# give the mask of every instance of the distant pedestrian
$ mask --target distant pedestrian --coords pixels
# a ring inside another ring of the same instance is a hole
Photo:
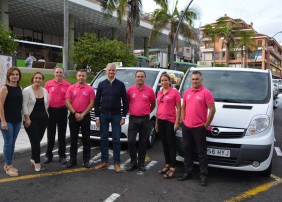
[[[21,75],[21,71],[16,67],[10,67],[7,72],[6,79],[6,85],[2,86],[0,90],[0,107],[1,129],[4,140],[4,148],[3,146],[5,161],[4,170],[8,176],[18,176],[18,170],[13,167],[12,163],[13,153],[14,155],[15,143],[21,126],[22,116],[21,114],[23,97],[22,96],[22,88],[20,87]]]
[[[150,120],[150,114],[155,107],[155,94],[152,88],[146,85],[145,86],[146,73],[142,70],[138,70],[135,75],[136,85],[130,87],[127,91],[127,96],[129,104],[129,112],[130,116],[129,116],[128,139],[129,151],[131,159],[130,165],[126,169],[127,171],[131,171],[137,168],[141,171],[147,171],[144,165],[145,161],[146,153],[147,142],[149,138],[150,129],[151,125]],[[138,161],[137,165],[136,141],[136,137],[138,132],[139,134],[139,142]]]
[[[68,87],[72,85],[63,79],[64,77],[64,71],[62,67],[57,66],[54,71],[54,79],[47,82],[44,87],[48,92],[49,96],[49,109],[48,107],[49,119],[47,129],[48,144],[46,154],[46,158],[44,163],[47,164],[51,162],[53,157],[53,153],[52,152],[54,147],[56,131],[56,128],[58,128],[58,141],[59,147],[58,151],[59,157],[59,162],[63,164],[67,164],[65,150],[66,152],[66,141],[67,117],[68,111],[66,106],[65,97]]]
[[[48,122],[48,111],[47,113],[49,97],[48,93],[46,89],[41,87],[44,79],[44,75],[40,72],[36,72],[31,76],[31,81],[32,85],[27,87],[23,91],[23,101],[24,125],[25,129],[29,137],[31,145],[31,152],[32,150],[31,159],[31,163],[34,167],[37,172],[42,170],[40,162],[40,155],[41,151],[40,147],[40,143],[44,135]]]
[[[33,61],[37,61],[35,57],[34,58],[33,53],[30,53],[29,56],[25,61],[25,66],[28,68],[32,68],[32,65]]]
[[[182,129],[184,156],[185,174],[177,180],[182,181],[192,178],[193,156],[196,150],[198,155],[199,160],[200,172],[200,184],[203,186],[207,185],[208,165],[207,153],[206,130],[209,126],[213,119],[216,110],[212,93],[202,85],[203,80],[201,72],[197,71],[193,71],[191,77],[192,87],[184,92],[183,99],[183,103],[181,111],[181,120],[183,120]]]
[[[70,154],[70,160],[67,164],[67,168],[70,168],[76,165],[77,155],[77,145],[79,130],[82,134],[83,146],[83,160],[85,169],[91,167],[89,160],[90,160],[90,115],[89,111],[94,107],[95,94],[94,89],[86,83],[87,75],[84,70],[78,70],[76,77],[78,82],[68,88],[66,95],[66,105],[70,112],[69,119],[69,124],[71,141]]]
[[[101,140],[100,138],[101,146],[101,164],[95,167],[95,170],[100,170],[109,167],[109,151],[108,147],[109,129],[109,123],[111,123],[113,144],[114,166],[115,172],[121,172],[120,163],[120,146],[121,126],[125,123],[126,115],[128,110],[128,106],[125,86],[123,82],[114,77],[117,73],[115,64],[109,63],[106,68],[107,79],[99,83],[97,91],[97,96],[95,101],[95,105],[96,125],[100,126]],[[122,100],[122,106],[120,105]]]
[[[164,179],[168,179],[172,178],[175,172],[176,160],[176,138],[175,133],[179,126],[179,122],[181,110],[181,98],[179,92],[175,89],[171,87],[171,79],[169,75],[165,73],[161,76],[161,80],[162,90],[159,91],[157,97],[158,108],[157,109],[157,118],[155,126],[156,129],[159,133],[163,144],[163,148],[164,152],[166,165],[163,169],[158,171],[159,174],[163,174]]]

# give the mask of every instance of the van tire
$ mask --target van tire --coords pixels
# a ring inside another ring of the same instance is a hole
[[[147,148],[152,148],[154,144],[156,137],[155,122],[156,121],[152,120],[150,122],[150,132],[149,137],[147,143]]]
[[[272,172],[272,160],[269,166],[266,170],[260,172],[260,175],[264,177],[270,177],[270,176]]]

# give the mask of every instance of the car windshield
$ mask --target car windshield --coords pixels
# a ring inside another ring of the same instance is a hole
[[[215,99],[215,101],[221,102],[244,103],[255,103],[259,104],[264,103],[268,103],[270,98],[270,86],[269,75],[265,73],[256,72],[236,71],[232,71],[218,70],[214,71],[210,70],[202,70],[201,72],[204,80],[203,85],[212,92]],[[188,75],[185,79],[183,86],[181,90],[181,97],[186,89],[191,88],[191,75],[192,71],[190,71]]]
[[[126,89],[128,89],[128,88],[136,83],[135,77],[136,69],[117,69],[117,71],[116,78],[124,82]],[[157,71],[144,70],[146,74],[146,77],[145,84],[151,87],[153,87],[154,84],[156,80],[157,76],[159,72]],[[94,89],[98,88],[98,84],[102,81],[108,78],[107,77],[105,70],[104,70],[94,79],[96,80],[92,83],[92,87],[96,88]]]
[[[278,84],[279,81],[274,79],[273,78],[273,83]]]

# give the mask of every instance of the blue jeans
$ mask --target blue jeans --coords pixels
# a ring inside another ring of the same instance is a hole
[[[120,149],[121,145],[120,143],[121,127],[120,123],[121,119],[121,114],[113,115],[109,113],[101,113],[100,116],[100,129],[101,137],[100,141],[101,149],[101,161],[102,163],[107,162],[108,164],[109,160],[109,156],[108,152],[109,148],[108,147],[109,127],[109,123],[111,123],[112,129],[113,148],[114,164],[119,164],[120,162]]]
[[[15,144],[19,131],[21,126],[21,122],[7,122],[8,130],[2,130],[2,127],[1,130],[3,135],[4,141],[3,154],[4,152],[5,161],[6,165],[12,165],[12,160],[14,152]],[[0,123],[1,125],[1,121]]]

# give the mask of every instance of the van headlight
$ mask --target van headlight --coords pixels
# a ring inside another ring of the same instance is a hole
[[[255,116],[254,116],[250,123],[248,128],[247,131],[246,135],[252,135],[260,133],[264,131],[269,127],[270,123],[270,117],[266,115],[257,115]]]

